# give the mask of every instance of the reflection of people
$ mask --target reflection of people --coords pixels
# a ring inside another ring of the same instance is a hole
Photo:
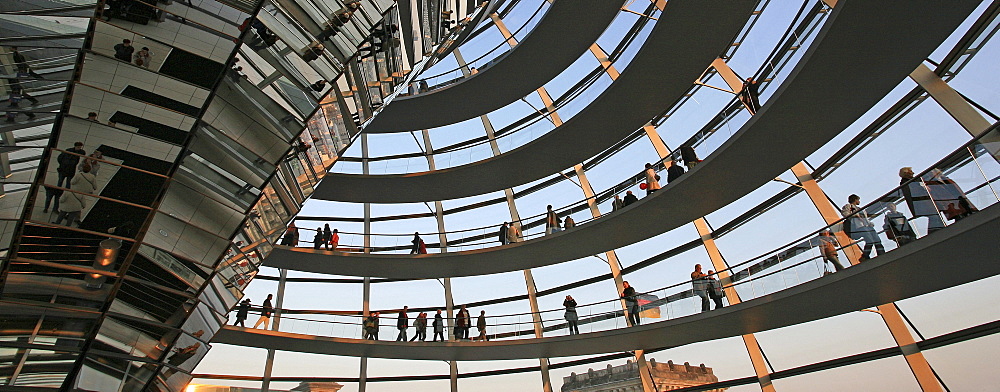
[[[859,207],[860,203],[860,196],[853,194],[848,197],[848,203],[842,207],[842,214],[846,219],[845,224],[851,230],[844,229],[850,238],[865,241],[865,246],[862,251],[861,261],[869,259],[873,245],[877,255],[884,253],[884,248],[866,212]]]
[[[75,142],[74,147],[66,150],[66,152],[60,153],[57,159],[58,166],[57,167],[58,179],[56,185],[61,187],[64,186],[64,180],[68,183],[74,176],[79,162],[82,156],[86,155],[82,142]]]
[[[930,178],[925,181],[931,196],[940,211],[944,214],[947,219],[957,221],[979,211],[969,200],[963,191],[956,182],[947,177],[940,169],[934,168],[927,174]]]
[[[885,214],[885,218],[883,228],[887,236],[901,246],[908,244],[916,239],[916,235],[906,217],[898,211],[895,203],[888,203],[887,207],[889,211]]]
[[[926,186],[921,178],[914,178],[914,173],[911,167],[903,167],[899,171],[901,190],[910,211],[914,218],[923,217],[928,217],[928,234],[938,230],[944,227],[944,223],[936,206],[930,195]]]
[[[119,60],[127,62],[131,62],[134,51],[134,47],[131,46],[131,41],[128,39],[123,39],[123,41],[113,47],[115,52],[114,57]]]
[[[148,47],[142,47],[139,51],[135,53],[134,58],[134,63],[138,66],[148,69],[151,60],[152,54]]]
[[[623,284],[623,290],[620,297],[625,300],[628,314],[628,320],[631,321],[633,326],[636,326],[640,324],[640,312],[636,290],[630,286],[629,282],[625,281]]]
[[[69,189],[74,192],[64,192],[59,201],[60,211],[54,224],[62,224],[63,220],[66,219],[66,225],[70,226],[75,223],[79,224],[79,219],[84,208],[86,208],[86,200],[84,194],[94,194],[96,190],[96,178],[90,173],[91,169],[89,165],[85,163],[82,167],[79,175],[74,176],[70,183]]]
[[[101,166],[101,162],[99,161],[103,159],[103,153],[98,149],[89,155],[77,168],[82,170],[82,166],[85,164],[89,164],[91,168],[90,173],[94,175],[95,177],[99,175],[99,171]]]
[[[178,367],[191,358],[197,353],[200,347],[200,342],[196,342],[189,346],[181,348],[175,348],[175,353],[170,356],[167,360],[168,364]],[[174,368],[166,368],[163,372],[164,378],[170,378],[176,371]],[[202,329],[192,334],[193,337],[200,338],[205,333]]]

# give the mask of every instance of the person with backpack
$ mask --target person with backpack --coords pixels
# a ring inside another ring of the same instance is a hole
[[[237,325],[245,328],[244,321],[248,318],[248,314],[251,304],[250,298],[246,298],[238,305],[237,310],[236,316],[236,320],[233,325]]]
[[[885,215],[883,228],[886,235],[890,240],[894,240],[900,248],[916,239],[916,235],[907,218],[902,213],[898,211],[895,203],[887,203],[888,212]]]
[[[713,270],[708,270],[704,279],[708,282],[708,294],[715,304],[715,308],[712,310],[716,310],[724,307],[722,300],[724,296],[724,291],[723,293],[721,282],[715,278],[715,274]]]

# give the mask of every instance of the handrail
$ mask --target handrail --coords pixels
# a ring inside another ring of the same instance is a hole
[[[781,255],[794,251],[813,248],[812,242],[820,233],[828,231],[839,232],[838,227],[848,220],[864,215],[870,218],[876,216],[884,210],[887,203],[896,201],[903,197],[903,189],[910,186],[913,181],[934,177],[934,173],[946,171],[952,172],[970,162],[969,158],[986,155],[985,147],[979,142],[986,136],[1000,128],[1000,123],[996,123],[984,133],[970,141],[932,166],[915,175],[914,179],[894,188],[868,204],[858,208],[858,212],[844,217],[772,250],[716,272],[717,276],[724,272],[732,275],[719,281],[723,288],[732,288],[789,270],[819,260],[825,262],[822,255],[811,257],[776,270],[764,271],[781,263]],[[538,311],[495,315],[489,316],[493,320],[503,317],[523,316],[563,311],[562,307]],[[693,280],[686,280],[656,289],[636,294],[639,295],[657,293],[691,284]],[[998,180],[1000,176],[986,177],[983,172],[984,181],[971,188],[968,192],[972,192],[983,188]],[[576,306],[578,312],[583,308],[612,303],[622,299],[616,298]],[[353,323],[287,317],[290,319],[325,323],[358,325]],[[589,314],[589,318],[621,314],[621,310]],[[501,326],[527,324],[532,322],[500,323],[489,324],[495,327]],[[857,245],[858,239],[837,248],[838,251]],[[667,298],[692,291],[688,289],[672,295],[663,297],[664,303],[671,303]],[[907,219],[911,221],[925,215],[918,215]],[[764,268],[755,273],[754,267]],[[391,314],[399,310],[386,310]],[[553,321],[558,319],[544,319],[541,321]],[[808,244],[808,248],[802,248],[803,243]],[[798,251],[793,257],[802,253]],[[347,315],[352,318],[358,315]],[[771,259],[777,259],[776,263]]]

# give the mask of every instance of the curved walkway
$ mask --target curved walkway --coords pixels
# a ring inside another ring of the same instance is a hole
[[[557,128],[529,143],[495,157],[460,166],[427,172],[392,175],[361,175],[328,173],[316,190],[313,199],[353,202],[398,203],[444,200],[478,195],[509,188],[549,176],[583,161],[622,140],[684,95],[699,76],[742,28],[756,2],[751,0],[674,0],[668,2],[660,19],[642,47],[617,80],[583,110]],[[480,99],[483,90],[451,101],[472,104]],[[398,189],[406,192],[386,192],[385,189]],[[417,117],[434,117],[423,113]]]
[[[451,253],[415,255],[369,254],[318,251],[277,247],[265,260],[264,265],[301,271],[342,275],[393,278],[430,278],[481,275],[535,268],[585,257],[638,242],[689,223],[733,202],[776,177],[836,136],[865,113],[897,85],[960,24],[979,2],[964,0],[945,3],[934,0],[921,0],[892,6],[876,2],[846,2],[834,9],[830,20],[799,64],[761,110],[722,146],[694,169],[656,193],[628,207],[572,229],[537,239],[501,247]],[[906,28],[913,25],[926,26],[917,31]]]
[[[394,99],[382,108],[365,127],[364,132],[377,133],[404,132],[438,127],[470,119],[503,107],[525,96],[555,77],[579,58],[603,33],[619,13],[623,3],[619,0],[587,1],[573,0],[556,0],[530,33],[519,43],[499,58],[489,67],[452,85],[411,96],[401,96]]]
[[[995,256],[1000,250],[995,234],[1000,228],[1000,208],[992,207],[952,225],[947,229],[848,269],[765,296],[721,309],[671,320],[627,328],[570,336],[477,342],[460,341],[411,343],[337,338],[241,328],[227,326],[215,335],[212,342],[299,352],[382,358],[439,360],[494,360],[563,357],[677,346],[758,332],[807,322],[909,298],[1000,274],[1000,266]],[[842,300],[827,301],[835,297]]]

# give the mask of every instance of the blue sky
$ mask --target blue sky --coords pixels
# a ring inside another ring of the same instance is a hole
[[[863,204],[898,185],[897,168],[908,165],[921,170],[969,140],[969,135],[934,102],[927,100],[820,183],[839,207],[850,193],[860,194]],[[895,345],[877,314],[857,311],[828,319],[756,334],[774,369],[779,370]],[[995,278],[985,280],[897,303],[924,336],[930,337],[1000,318]],[[824,224],[804,194],[796,196],[716,241],[730,265],[779,248]],[[776,381],[778,390],[913,390],[918,389],[902,358],[897,357]],[[1000,380],[989,361],[999,342],[996,336],[928,351],[924,354],[952,390],[991,390]],[[707,364],[721,380],[754,375],[739,337],[676,348],[651,355],[656,360]],[[744,77],[757,69],[802,2],[772,1],[730,65]],[[712,89],[702,89],[658,130],[669,147],[678,146],[729,102],[731,95]],[[289,283],[284,307],[299,309],[360,310],[362,285]],[[995,65],[1000,47],[991,41],[951,83],[954,88],[991,111],[999,112]],[[357,358],[278,352],[273,375],[357,377],[360,364]],[[443,305],[443,291],[438,281],[426,281],[373,284],[371,309]],[[524,293],[524,278],[520,271],[452,280],[456,304]],[[216,345],[196,369],[196,373],[259,375],[263,372],[266,350]],[[658,159],[648,140],[640,140],[587,173],[598,192],[639,171],[642,163]],[[703,249],[698,248],[624,277],[641,291],[684,281],[694,263],[710,264]],[[539,290],[609,272],[605,262],[593,257],[532,270]],[[627,266],[698,237],[690,225],[617,250],[622,265]],[[560,206],[579,201],[583,195],[575,184],[566,181],[516,200],[521,217],[542,213],[546,204]],[[813,166],[821,163],[915,85],[907,79],[864,117],[808,159]],[[369,377],[449,373],[445,362],[368,359]],[[531,373],[459,380],[460,390],[503,391],[540,388],[539,375]],[[510,218],[505,204],[445,216],[448,231],[494,225]],[[788,185],[771,182],[737,202],[706,216],[710,223],[720,226]],[[481,123],[475,119],[429,131],[435,147],[484,135]],[[404,133],[370,138],[372,157],[419,151],[412,137]],[[598,63],[586,52],[572,67],[545,86],[553,96],[560,94]],[[361,204],[309,201],[300,215],[362,217]],[[372,224],[374,233],[436,232],[433,217]],[[367,391],[439,391],[448,389],[447,381],[369,383]],[[610,280],[569,291],[580,303],[601,301],[616,295]],[[698,148],[703,158],[739,128],[749,115],[742,113]],[[460,372],[538,365],[537,360],[460,362]],[[638,16],[623,12],[599,43],[609,51]],[[517,101],[489,116],[497,128],[523,116],[531,106]],[[492,28],[461,51],[468,60],[503,40]],[[372,206],[372,216],[428,212],[424,203]],[[427,170],[423,158],[373,167],[373,174]],[[245,292],[256,303],[276,290],[276,282],[255,280]],[[527,300],[482,307],[489,314],[529,312]],[[512,30],[533,13],[538,4],[524,1],[506,23]],[[606,363],[552,370],[553,388],[559,388],[562,376],[605,367]],[[476,150],[464,156],[457,154],[438,166],[452,166],[487,157]],[[476,197],[444,201],[445,208],[502,196],[502,191]],[[562,294],[538,298],[541,309],[560,308]],[[285,321],[282,330],[323,334],[321,330]],[[949,39],[930,59],[940,59],[955,43],[959,34]],[[345,232],[362,232],[360,223],[335,225]],[[358,172],[361,165],[338,165],[332,171]],[[951,177],[960,182],[974,179],[976,174],[963,172]],[[454,67],[454,61],[444,61],[427,72]],[[197,381],[205,383],[250,386],[257,383]],[[1000,174],[995,162],[984,167],[988,175]],[[389,245],[396,239],[376,238],[375,246]],[[358,142],[345,155],[360,156]],[[733,391],[760,390],[753,385],[729,389]],[[319,276],[290,271],[289,277]],[[278,275],[275,269],[263,268],[262,274]],[[525,99],[538,107],[537,95]],[[357,385],[347,385],[343,391],[357,391]],[[639,12],[644,4],[634,4],[630,8]],[[585,212],[573,215],[578,221],[586,217]],[[271,385],[288,389],[295,384]],[[763,95],[762,102],[766,102],[770,88]],[[781,177],[794,180],[788,172]]]

